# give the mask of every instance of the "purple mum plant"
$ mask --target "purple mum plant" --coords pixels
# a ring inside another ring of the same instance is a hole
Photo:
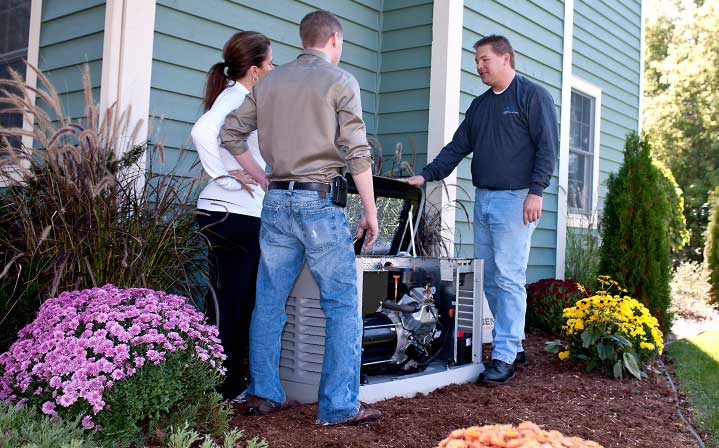
[[[147,289],[120,289],[111,284],[98,288],[63,293],[42,303],[35,320],[20,331],[17,340],[8,351],[0,355],[0,399],[22,405],[27,404],[39,408],[45,414],[66,417],[82,416],[82,424],[87,429],[108,424],[113,421],[106,416],[113,411],[126,413],[123,425],[136,425],[138,421],[171,409],[198,382],[197,378],[214,377],[195,390],[206,393],[224,373],[222,363],[225,358],[216,327],[206,324],[204,315],[198,311],[183,297]],[[160,400],[165,403],[151,413],[141,407],[143,396],[149,397],[145,408]],[[135,384],[136,393],[127,392],[128,385]],[[114,389],[124,391],[113,395]],[[154,389],[158,395],[151,398]]]

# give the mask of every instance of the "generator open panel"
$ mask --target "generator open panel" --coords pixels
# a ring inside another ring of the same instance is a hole
[[[360,400],[369,403],[397,396],[411,397],[419,393],[427,393],[445,385],[474,381],[484,369],[481,359],[483,342],[491,342],[491,318],[483,292],[483,260],[440,257],[412,257],[412,239],[417,230],[423,207],[423,191],[395,180],[374,177],[378,208],[385,221],[380,223],[380,240],[373,251],[359,254],[362,241],[358,241],[356,262],[359,308],[363,323]],[[320,303],[319,289],[308,268],[304,265],[287,300],[287,323],[283,332],[280,365],[281,382],[289,399],[307,403],[316,401],[323,363],[325,319]],[[347,214],[350,222],[357,221],[361,210],[356,192],[351,184]]]

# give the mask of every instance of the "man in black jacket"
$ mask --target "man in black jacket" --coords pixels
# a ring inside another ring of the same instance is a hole
[[[526,362],[522,346],[526,307],[526,273],[532,233],[541,215],[543,190],[548,186],[556,162],[558,147],[558,129],[555,104],[550,94],[545,88],[515,73],[514,51],[509,41],[504,36],[490,35],[475,43],[477,71],[483,83],[491,88],[473,100],[452,140],[419,175],[404,180],[419,187],[426,182],[439,180],[447,177],[467,154],[473,155],[471,168],[473,183],[476,188],[474,215],[474,256],[485,261],[484,275],[485,294],[494,317],[492,361],[477,381],[494,385],[505,383],[514,377],[514,364]]]

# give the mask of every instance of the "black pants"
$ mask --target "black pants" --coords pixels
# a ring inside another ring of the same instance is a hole
[[[227,370],[226,379],[217,390],[227,399],[233,399],[246,388],[248,377],[247,359],[248,353],[250,321],[255,302],[256,279],[260,255],[259,235],[260,229],[260,218],[230,213],[199,210],[208,216],[198,215],[197,220],[202,232],[208,239],[211,246],[208,254],[210,286],[214,289],[218,304],[219,316],[216,316],[211,291],[207,295],[207,313],[211,322],[218,325],[220,338],[226,355],[225,366]]]

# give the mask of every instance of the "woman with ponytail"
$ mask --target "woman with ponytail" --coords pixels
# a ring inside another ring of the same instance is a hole
[[[203,167],[210,180],[198,198],[198,221],[201,231],[210,243],[208,258],[211,290],[208,294],[208,312],[218,325],[221,339],[227,358],[225,362],[227,376],[219,391],[227,400],[233,400],[244,390],[247,383],[246,357],[248,350],[248,338],[249,324],[255,301],[255,285],[260,253],[259,242],[260,214],[267,183],[264,170],[266,165],[260,154],[255,131],[247,141],[251,149],[237,159],[221,146],[218,137],[226,115],[240,106],[257,81],[272,69],[272,52],[269,39],[259,32],[244,31],[233,35],[223,47],[223,61],[213,65],[208,73],[203,105],[205,112],[192,128],[191,135]],[[213,291],[217,302],[218,315],[214,316]]]

